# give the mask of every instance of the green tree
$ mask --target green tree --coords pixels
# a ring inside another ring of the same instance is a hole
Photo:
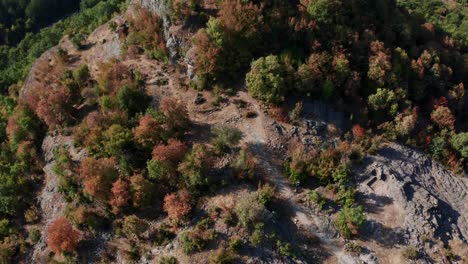
[[[452,146],[458,151],[463,158],[468,158],[468,133],[466,132],[462,133],[459,133],[452,137],[451,142]]]
[[[277,104],[283,101],[287,91],[288,78],[286,69],[277,56],[271,55],[266,57],[262,57],[252,62],[250,72],[246,76],[246,83],[249,93],[256,98],[271,103]]]

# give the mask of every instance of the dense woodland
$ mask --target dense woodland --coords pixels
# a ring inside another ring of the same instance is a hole
[[[23,225],[37,223],[40,218],[39,209],[29,195],[41,184],[43,162],[38,151],[47,132],[72,135],[76,147],[86,148],[89,155],[80,162],[73,161],[66,149],[56,149],[54,171],[59,178],[59,187],[67,201],[67,214],[49,225],[47,245],[56,253],[71,261],[80,242],[102,230],[112,228],[117,235],[129,239],[130,249],[125,255],[132,261],[140,258],[139,243],[163,245],[176,236],[177,227],[189,221],[200,200],[228,183],[247,182],[259,188],[241,199],[234,208],[211,208],[205,217],[180,236],[185,254],[201,251],[217,236],[211,229],[217,219],[222,219],[227,225],[250,231],[252,246],[260,246],[270,240],[279,254],[292,259],[302,254],[294,246],[272,233],[266,234],[272,225],[266,220],[277,204],[272,186],[260,184],[253,155],[248,149],[236,147],[243,136],[237,129],[223,126],[212,127],[210,143],[193,145],[187,138],[191,123],[185,105],[175,98],[163,98],[158,108],[150,107],[151,97],[145,93],[143,76],[117,60],[102,62],[94,79],[85,64],[75,70],[67,68],[68,59],[66,51],[60,50],[53,55],[54,64],[39,61],[35,68],[42,73],[43,84],[33,87],[23,98],[18,92],[34,60],[66,35],[79,47],[88,34],[126,7],[122,0],[99,1],[0,1],[0,52],[0,239],[0,257],[6,262],[27,252],[27,248],[39,240],[38,229],[24,230]],[[301,110],[301,100],[320,99],[349,115],[352,125],[349,132],[344,131],[340,144],[311,153],[299,145],[293,147],[283,170],[292,183],[299,185],[311,180],[335,190],[337,214],[334,224],[342,236],[348,238],[358,235],[360,225],[366,220],[356,200],[351,175],[352,164],[378,149],[377,139],[401,142],[421,149],[456,173],[461,174],[468,168],[468,105],[465,89],[468,74],[467,63],[468,25],[466,1],[451,1],[450,7],[441,1],[350,0],[250,1],[225,0],[217,2],[216,14],[204,9],[200,1],[173,0],[171,4],[171,23],[178,24],[194,23],[200,27],[192,38],[196,77],[190,81],[191,88],[229,94],[243,83],[252,96],[277,110],[274,116],[283,122],[294,122]],[[168,53],[163,36],[161,19],[146,10],[136,8],[137,16],[126,18],[130,28],[122,36],[125,56],[143,55],[169,64]],[[230,237],[229,245],[212,256],[211,263],[235,263],[240,241]],[[229,168],[234,176],[227,179],[217,171],[216,162],[226,156],[234,156]],[[143,235],[149,228],[146,220],[166,216],[168,221],[153,231],[150,243]],[[88,104],[98,109],[82,118],[77,105]],[[312,190],[308,198],[322,208],[326,199]],[[47,27],[51,23],[74,11],[76,13]]]

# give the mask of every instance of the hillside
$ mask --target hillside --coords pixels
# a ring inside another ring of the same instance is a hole
[[[9,96],[0,96],[0,136],[2,147],[0,154],[0,258],[2,263],[358,263],[468,263],[468,257],[468,115],[465,88],[467,72],[464,5],[456,1],[443,2],[458,20],[445,13],[438,18],[425,15],[429,4],[416,1],[191,1],[133,0],[126,9],[76,42],[75,33],[65,34],[58,44],[35,59],[24,81],[9,87]]]

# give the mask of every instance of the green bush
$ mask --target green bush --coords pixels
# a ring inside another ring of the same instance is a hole
[[[141,219],[134,215],[130,215],[125,217],[122,225],[123,231],[128,237],[133,237],[131,236],[139,237],[147,230],[149,226],[147,222]]]
[[[410,247],[405,248],[402,253],[403,257],[404,257],[411,260],[416,260],[418,257],[418,252],[415,247],[410,246]]]
[[[335,225],[342,236],[346,238],[349,238],[357,234],[360,227],[365,221],[365,216],[363,212],[362,206],[355,206],[351,207],[345,206],[339,212],[335,221]]]
[[[254,227],[254,231],[253,231],[251,236],[250,237],[250,242],[255,246],[261,246],[265,238],[264,229],[264,224],[262,223],[256,223]]]
[[[463,158],[468,159],[468,133],[464,132],[466,133],[459,133],[452,137],[451,142],[452,146],[458,151]]]
[[[160,259],[159,264],[178,264],[179,262],[176,257],[172,256],[165,256]]]
[[[265,220],[268,214],[268,211],[264,205],[259,199],[258,193],[250,193],[245,195],[241,197],[236,206],[235,211],[238,217],[240,224],[245,227],[248,227],[255,223],[262,222]]]
[[[232,147],[236,146],[239,142],[242,137],[242,132],[236,128],[227,126],[216,126],[212,128],[212,132],[215,136],[214,142],[213,143],[215,147],[218,151],[223,152]]]
[[[206,241],[201,237],[194,231],[187,231],[181,234],[181,246],[185,254],[190,254],[198,251],[202,251],[206,245]]]
[[[212,264],[233,264],[237,263],[237,256],[230,249],[220,248],[220,249],[212,253],[209,257],[209,263]]]
[[[316,204],[319,209],[319,210],[323,210],[325,207],[327,201],[326,200],[320,193],[314,190],[312,190],[308,192],[308,197],[310,201]]]

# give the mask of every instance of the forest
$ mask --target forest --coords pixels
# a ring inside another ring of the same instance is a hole
[[[210,263],[235,263],[247,251],[264,247],[289,260],[307,259],[317,252],[300,246],[275,228],[285,202],[279,198],[272,184],[264,182],[269,172],[260,166],[259,150],[241,143],[248,137],[238,128],[225,124],[201,124],[193,120],[187,102],[173,95],[159,98],[150,93],[148,77],[155,71],[139,72],[138,67],[149,61],[176,76],[185,74],[188,60],[193,66],[193,77],[173,77],[181,95],[195,90],[198,98],[204,92],[214,97],[212,107],[223,108],[236,93],[244,92],[258,101],[268,118],[275,122],[299,127],[305,101],[319,100],[344,113],[350,124],[346,129],[328,128],[334,142],[317,142],[312,150],[304,144],[291,141],[280,166],[291,187],[307,189],[304,199],[323,213],[334,215],[331,224],[345,241],[358,238],[366,221],[365,206],[360,203],[353,171],[369,155],[376,155],[384,142],[396,142],[422,151],[456,175],[464,178],[468,169],[468,97],[465,91],[468,75],[468,9],[466,1],[414,0],[311,0],[289,1],[263,0],[222,0],[208,7],[202,0],[167,0],[170,26],[179,26],[188,36],[188,46],[176,47],[180,60],[172,58],[164,30],[164,19],[146,9],[121,0],[91,0],[71,1],[49,0],[0,0],[0,259],[7,262],[22,259],[46,233],[50,260],[77,262],[89,242],[107,232],[127,243],[122,253],[128,262],[138,261],[148,247],[163,247],[177,237],[182,251],[186,256],[205,251],[215,241],[223,240],[209,258]],[[69,137],[73,144],[54,148],[51,170],[57,178],[57,189],[65,203],[63,216],[52,221],[45,230],[36,229],[42,223],[40,204],[28,194],[38,191],[44,183],[43,139]],[[73,61],[88,49],[84,44],[91,33],[102,24],[119,40],[121,56],[92,65],[87,60],[76,66]],[[209,206],[203,203],[231,186],[248,189],[234,205]],[[63,37],[73,44],[74,57],[61,47],[49,51],[50,59],[38,59],[40,55],[57,45]],[[220,224],[232,233],[245,235],[246,239],[215,232]],[[108,252],[98,257],[103,264],[116,259]],[[38,82],[24,90],[25,79],[29,74]],[[313,247],[317,247],[317,236],[302,238]],[[259,117],[261,111],[251,110],[241,118]],[[82,150],[87,154],[77,160],[70,149]],[[161,258],[160,263],[178,263],[173,257]],[[244,109],[246,102],[236,98],[232,103]],[[408,259],[417,258],[418,254],[408,250]],[[167,86],[152,80],[161,89]],[[123,22],[113,18],[119,13]]]

